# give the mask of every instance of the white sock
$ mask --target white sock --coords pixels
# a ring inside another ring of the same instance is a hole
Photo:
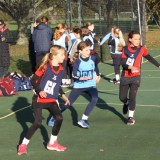
[[[136,111],[133,111],[129,110],[128,117],[133,117],[134,116],[134,112]]]
[[[52,144],[57,140],[57,136],[55,136],[51,134],[49,143]]]
[[[116,80],[120,80],[120,75],[118,74],[115,75],[116,79]]]
[[[26,139],[25,137],[22,142],[22,144],[28,145],[30,140]]]
[[[83,114],[82,117],[83,120],[88,120],[88,116],[87,116]]]

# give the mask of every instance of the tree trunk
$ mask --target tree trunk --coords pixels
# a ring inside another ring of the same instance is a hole
[[[142,26],[141,24],[142,28],[142,44],[145,45],[146,45],[146,33],[148,29],[146,28],[148,27],[146,19],[146,11],[145,4],[146,0],[143,0],[141,4],[141,10],[142,14],[141,12],[142,17],[141,15]]]
[[[114,15],[113,17],[114,14],[112,6],[112,0],[108,0],[106,6],[106,11],[105,18],[104,16],[106,23],[107,21],[107,27],[110,31],[110,29],[113,24],[114,20]]]
[[[28,43],[28,30],[27,25],[28,27],[28,21],[30,20],[20,20],[22,21],[17,21],[18,27],[18,35],[17,44],[19,45],[23,45]]]

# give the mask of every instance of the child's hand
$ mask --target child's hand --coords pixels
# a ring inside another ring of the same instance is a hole
[[[96,84],[98,84],[100,82],[101,78],[101,76],[97,76],[96,74]]]
[[[63,94],[62,97],[65,102],[65,105],[70,105],[70,101],[69,100],[66,96],[67,95]]]
[[[68,98],[67,99],[65,102],[65,105],[70,105],[70,102]]]
[[[88,80],[92,79],[92,76],[87,76],[89,77],[80,77],[80,80]]]
[[[41,98],[46,98],[47,96],[46,92],[42,91],[41,92],[40,90],[39,95]]]
[[[132,69],[131,70],[132,73],[136,73],[140,71],[139,70],[137,67],[132,66],[128,69]]]

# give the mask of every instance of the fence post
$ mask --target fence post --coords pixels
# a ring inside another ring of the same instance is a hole
[[[101,16],[101,0],[100,0],[98,4],[99,4],[99,23],[100,27],[99,25],[100,33],[100,43],[102,39],[102,29]],[[103,57],[102,46],[100,46],[100,52],[101,62],[103,62]]]

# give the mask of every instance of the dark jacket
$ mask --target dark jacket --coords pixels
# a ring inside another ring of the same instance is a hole
[[[1,31],[0,32],[0,67],[8,67],[10,64],[10,58],[9,47],[9,43],[11,43],[13,39],[11,38],[10,31],[9,31],[7,26],[5,25]],[[5,39],[3,42],[2,39],[5,38]]]
[[[46,53],[50,50],[52,37],[53,37],[53,32],[51,28],[47,25],[43,23],[40,23],[35,29],[33,33],[32,38],[34,45],[35,52],[46,52]]]

